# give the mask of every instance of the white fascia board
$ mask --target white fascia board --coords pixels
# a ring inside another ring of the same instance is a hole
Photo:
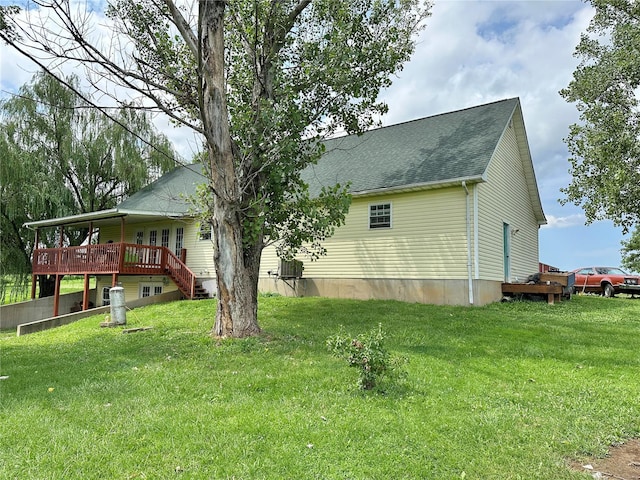
[[[354,197],[360,197],[398,193],[426,190],[455,186],[459,186],[464,180],[467,184],[482,183],[486,182],[486,179],[484,175],[478,176],[462,177],[440,181],[426,182],[414,184],[407,184],[399,186],[354,192],[350,193]]]
[[[120,217],[125,215],[116,208],[112,209],[75,215],[50,219],[31,222],[27,222],[23,225],[28,228],[34,229],[42,227],[48,227],[64,225],[69,225],[94,221],[103,219]]]

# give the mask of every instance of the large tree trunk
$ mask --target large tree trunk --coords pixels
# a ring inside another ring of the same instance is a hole
[[[257,309],[258,277],[262,247],[257,245],[255,249],[247,249],[242,240],[242,227],[238,213],[237,208],[222,201],[216,201],[213,224],[214,246],[214,256],[216,272],[218,304],[214,329],[213,333],[217,336],[224,336],[243,337],[258,334],[260,330],[257,320]]]
[[[207,141],[211,176],[210,185],[214,197],[213,228],[218,305],[213,333],[218,336],[242,337],[256,334],[260,331],[257,321],[257,281],[262,248],[262,237],[255,239],[253,248],[243,244],[243,229],[241,212],[242,192],[238,185],[225,93],[224,58],[224,18],[225,2],[220,0],[200,0],[199,34],[201,83],[201,116]]]

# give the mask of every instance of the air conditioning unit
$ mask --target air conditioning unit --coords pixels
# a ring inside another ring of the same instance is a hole
[[[289,260],[291,261],[284,260],[280,260],[279,271],[279,278],[301,278],[303,270],[303,262],[298,260]]]

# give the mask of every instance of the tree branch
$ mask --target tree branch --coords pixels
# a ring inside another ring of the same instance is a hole
[[[164,0],[165,5],[168,7],[174,24],[178,30],[194,57],[197,58],[199,50],[197,37],[192,31],[190,26],[172,0]]]

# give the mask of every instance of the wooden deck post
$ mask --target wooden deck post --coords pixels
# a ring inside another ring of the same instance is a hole
[[[84,275],[84,279],[83,300],[83,305],[82,307],[83,311],[88,309],[89,305],[89,297],[88,299],[89,291],[89,276],[86,272]]]
[[[56,274],[55,277],[54,303],[54,311],[53,316],[56,317],[59,315],[59,307],[60,285],[60,275]]]
[[[38,248],[39,242],[39,228],[36,228],[35,233],[35,234],[32,263],[32,270],[34,264],[36,260],[35,255]],[[31,294],[31,300],[35,299],[36,289],[37,275],[32,275]]]
[[[121,219],[120,245],[119,252],[118,267],[118,271],[122,271],[124,263],[125,253],[125,219],[124,215]],[[112,287],[116,287],[118,276],[117,272],[112,275]]]
[[[31,294],[31,300],[33,300],[35,299],[36,291],[37,275],[32,275]]]
[[[122,272],[124,267],[125,255],[126,251],[126,247],[124,242],[121,242],[118,249],[118,272]]]
[[[89,224],[89,229],[87,241],[87,245],[91,245],[92,238],[93,234],[93,223],[92,220]]]

